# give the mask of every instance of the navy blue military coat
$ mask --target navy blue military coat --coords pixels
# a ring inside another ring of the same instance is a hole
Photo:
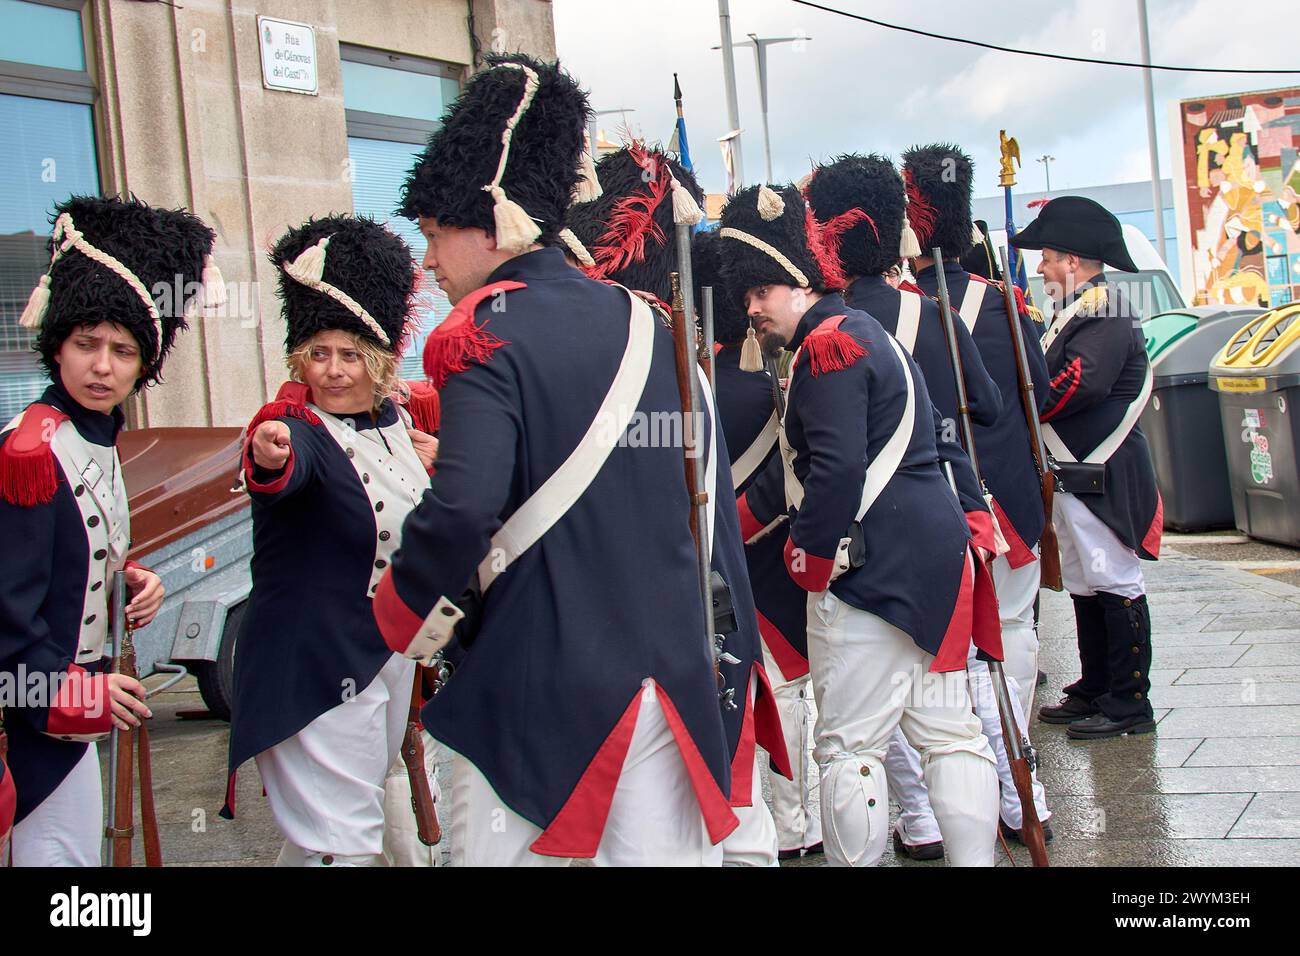
[[[1064,325],[1047,350],[1047,363],[1052,375],[1048,400],[1043,405],[1041,420],[1051,426],[1077,460],[1083,460],[1121,424],[1130,405],[1138,398],[1149,370],[1149,361],[1138,319],[1118,288],[1107,285],[1103,276],[1079,288],[1062,307],[1062,311],[1093,285],[1106,291],[1106,306],[1094,309],[1084,308]],[[1144,559],[1157,559],[1163,527],[1163,510],[1147,443],[1139,425],[1135,422],[1120,446],[1105,463],[1105,493],[1076,496],[1127,546]]]
[[[1013,569],[1033,561],[1032,548],[1039,542],[1045,523],[1040,482],[1032,454],[1032,441],[1024,412],[1014,350],[1002,291],[995,285],[966,272],[957,262],[944,262],[945,277],[953,310],[959,310],[972,283],[978,283],[974,290],[984,292],[980,308],[965,321],[982,357],[984,366],[1001,392],[1001,412],[994,424],[974,426],[976,451],[982,477],[992,496],[1000,527],[1011,549],[1006,556]],[[1036,400],[1040,408],[1047,395],[1048,381],[1047,369],[1038,341],[1041,330],[1025,308],[1020,310],[1019,319]],[[933,266],[919,271],[915,283],[926,295],[937,296],[937,280]]]
[[[485,596],[481,629],[455,675],[423,710],[424,725],[435,738],[473,762],[508,807],[544,830],[531,849],[546,856],[594,856],[633,729],[644,682],[654,681],[712,837],[717,843],[739,824],[730,807],[731,755],[711,655],[706,643],[680,445],[637,442],[616,446],[588,488],[550,530],[500,575]],[[426,346],[426,367],[440,391],[442,418],[438,465],[429,490],[403,527],[402,544],[376,595],[374,612],[389,647],[404,652],[439,598],[457,602],[489,549],[490,536],[566,460],[594,419],[628,343],[630,292],[589,278],[569,266],[558,249],[543,249],[515,257],[496,269],[483,289],[463,299]],[[656,324],[651,370],[636,411],[654,421],[680,412],[670,331]]]
[[[719,414],[732,467],[750,580],[753,590],[760,633],[785,682],[808,674],[806,623],[807,594],[790,577],[784,565],[784,534],[761,532],[775,521],[785,521],[786,511],[772,382],[767,372],[743,372],[739,367],[740,345],[731,345],[719,349],[715,361]],[[735,472],[739,461],[757,462],[741,466],[748,474]]]
[[[247,760],[298,733],[314,719],[365,689],[392,655],[380,636],[370,602],[404,515],[428,482],[421,466],[410,467],[404,420],[391,400],[384,403],[377,418],[366,414],[338,420],[307,405],[307,387],[289,382],[249,425],[248,436],[265,420],[278,420],[290,427],[292,455],[284,468],[272,474],[256,466],[247,447],[244,454],[245,477],[252,504],[253,533],[252,588],[237,645],[229,754],[230,779],[225,816],[233,810],[233,773]],[[326,422],[344,423],[342,444]],[[358,467],[354,459],[373,462],[374,468]],[[391,494],[373,494],[380,487],[391,488]],[[389,460],[401,456],[406,467]]]
[[[973,631],[996,641],[995,633],[974,625],[976,568],[968,548],[971,537],[964,513],[939,465],[935,434],[938,422],[916,362],[892,344],[887,332],[867,313],[847,307],[838,293],[822,297],[804,314],[789,347],[798,350],[791,372],[784,432],[794,455],[792,472],[802,487],[803,502],[793,516],[785,549],[786,564],[797,584],[813,594],[828,589],[847,604],[876,615],[907,633],[919,647],[935,656],[934,670],[964,669]],[[836,550],[857,516],[868,469],[904,421],[910,378],[915,408],[900,461],[862,521],[866,562],[831,581]],[[987,620],[989,595],[986,590],[980,617]],[[1000,657],[1000,642],[992,650]]]
[[[52,688],[51,679],[62,681],[58,696],[41,700],[8,701],[4,711],[12,785],[16,789],[15,818],[19,823],[48,797],[86,753],[87,742],[105,737],[111,729],[111,709],[105,695],[103,639],[108,623],[110,557],[106,542],[107,520],[92,504],[96,494],[117,502],[124,520],[125,495],[113,445],[124,420],[119,409],[109,416],[79,406],[59,383],[54,383],[0,439],[0,538],[8,544],[0,550],[0,682],[19,690],[37,676]],[[85,442],[108,467],[90,466],[55,452],[53,437],[66,435],[65,447]]]

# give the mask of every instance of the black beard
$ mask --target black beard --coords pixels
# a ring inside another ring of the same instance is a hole
[[[787,341],[777,332],[769,332],[760,336],[760,345],[764,355],[770,358],[777,358],[782,350],[787,345]]]

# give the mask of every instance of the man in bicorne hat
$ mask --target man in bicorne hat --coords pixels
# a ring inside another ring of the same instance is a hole
[[[819,714],[816,728],[823,838],[828,860],[835,865],[870,866],[879,859],[888,838],[888,793],[883,760],[891,737],[898,726],[920,753],[949,858],[957,865],[992,866],[997,822],[996,764],[966,690],[965,669],[973,632],[997,656],[996,607],[982,561],[976,561],[962,508],[939,464],[934,436],[941,427],[916,364],[869,314],[847,306],[837,291],[844,279],[796,188],[743,189],[724,210],[720,235],[726,242],[723,273],[729,287],[744,291],[749,316],[768,350],[794,348],[781,442],[789,525],[776,528],[790,575],[807,593],[808,656]]]
[[[647,441],[645,422],[681,420],[671,334],[642,299],[624,288],[592,280],[570,266],[556,245],[574,194],[592,198],[594,171],[583,161],[587,100],[573,80],[556,66],[515,55],[491,58],[450,108],[404,184],[402,213],[417,221],[429,244],[424,261],[455,308],[429,338],[423,358],[442,405],[439,458],[431,486],[404,525],[401,548],[379,582],[373,612],[391,648],[427,662],[454,640],[464,652],[458,668],[422,713],[426,729],[451,752],[450,832],[454,864],[563,865],[578,857],[609,864],[720,864],[720,841],[737,827],[721,692],[705,624],[680,441]],[[725,457],[712,455],[716,485],[707,489],[715,504],[730,493]],[[704,444],[716,441],[705,421]]]
[[[1138,314],[1117,287],[1106,282],[1105,266],[1136,273],[1116,217],[1091,199],[1067,196],[1054,199],[1012,241],[1017,248],[1043,250],[1038,270],[1057,308],[1042,341],[1052,378],[1050,395],[1042,405],[1044,443],[1059,467],[1054,516],[1061,549],[1062,580],[1074,603],[1082,674],[1056,706],[1043,707],[1038,714],[1045,722],[1069,724],[1066,732],[1075,739],[1096,739],[1155,730],[1150,699],[1151,625],[1140,561],[1158,558],[1163,525],[1162,507],[1147,443],[1138,422],[1152,389],[1152,373]]]

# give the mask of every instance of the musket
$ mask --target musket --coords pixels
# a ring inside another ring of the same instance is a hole
[[[717,389],[714,367],[714,346],[715,342],[714,319],[713,290],[711,286],[701,287],[701,305],[700,309],[702,338],[700,354],[700,362],[711,385],[716,399]]]
[[[138,728],[121,730],[114,727],[110,734],[110,789],[106,833],[111,849],[111,862],[114,867],[130,867],[132,863],[132,841],[134,833],[134,760],[138,749],[142,839],[147,867],[158,867],[162,864],[152,783],[151,761],[147,723],[142,721]],[[113,614],[112,619],[112,648],[115,652],[111,672],[138,679],[132,629],[126,622],[127,589],[124,571],[115,571],[112,583]],[[104,704],[111,708],[111,697]]]
[[[1043,831],[1034,803],[1031,772],[1011,703],[1011,699],[1002,662],[990,659],[987,664],[991,677],[1013,780],[1022,809],[1021,836],[1035,867],[1049,866]],[[963,369],[940,248],[933,248],[932,253],[935,264],[941,315],[957,392],[959,422],[963,444],[978,482],[984,486],[977,459],[972,425],[969,413]]]
[[[705,486],[704,450],[700,446],[700,436],[696,433],[698,376],[694,352],[694,322],[687,319],[686,302],[689,285],[683,283],[678,273],[673,271],[670,275],[672,294],[672,328],[677,382],[683,417],[684,470],[690,507],[689,521],[696,552],[699,592],[705,615],[705,642],[708,659],[712,663],[720,686],[721,681],[715,637],[712,576],[707,517],[708,490]]]
[[[1004,302],[1012,339],[1022,407],[1030,434],[1032,455],[1040,482],[1045,524],[1040,540],[1040,586],[1056,591],[1063,590],[1058,542],[1053,520],[1054,508],[1055,476],[1044,458],[1041,426],[1034,389],[1028,366],[1026,348],[1011,284],[1003,279]],[[1008,251],[1002,246],[999,250],[1004,277],[1008,274]]]
[[[424,845],[432,847],[439,843],[442,834],[425,764],[425,753],[420,715],[424,700],[425,667],[417,664],[414,673],[407,724],[401,752],[412,790],[412,807],[416,821],[418,838]]]

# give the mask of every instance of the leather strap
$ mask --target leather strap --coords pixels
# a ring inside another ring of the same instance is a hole
[[[1091,464],[1104,464],[1117,451],[1138,421],[1148,402],[1153,386],[1153,371],[1148,360],[1142,386],[1136,398],[1131,402],[1117,427],[1090,452],[1082,461]],[[1053,457],[1059,462],[1072,463],[1079,461],[1060,438],[1051,423],[1045,423],[1042,427],[1044,444]]]
[[[488,552],[479,564],[478,576],[481,592],[486,593],[495,579],[534,544],[567,513],[589,486],[621,439],[640,402],[650,372],[655,322],[649,306],[639,297],[624,289],[631,303],[628,340],[619,368],[596,416],[576,448],[536,492],[516,510],[491,539]]]
[[[861,502],[854,520],[861,521],[892,478],[901,463],[915,428],[916,414],[915,386],[909,365],[900,344],[892,337],[886,337],[902,369],[906,388],[905,406],[898,424],[888,440],[868,466],[864,478]],[[783,428],[781,432],[781,444],[788,506],[798,509],[803,501],[803,488],[795,475],[793,467],[794,455]],[[797,351],[794,361],[798,359]]]
[[[737,459],[732,468],[733,490],[738,490],[757,470],[761,466],[776,443],[780,424],[775,409],[767,422],[751,444]]]
[[[985,283],[974,278],[969,278],[967,286],[959,311],[959,315],[969,332],[973,335],[975,327],[984,298],[989,286]]]
[[[913,354],[918,333],[922,306],[922,297],[914,293],[901,292],[899,313],[896,329],[894,336],[909,354]]]

